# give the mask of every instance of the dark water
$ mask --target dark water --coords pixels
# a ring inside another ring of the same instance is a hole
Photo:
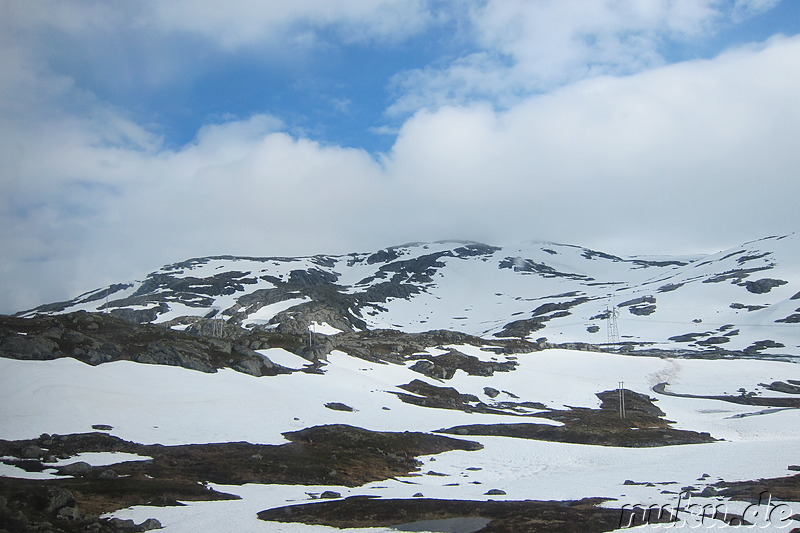
[[[457,533],[474,533],[487,525],[492,520],[478,517],[456,517],[452,518],[431,520],[425,520],[392,526],[392,528],[398,531],[415,532]]]

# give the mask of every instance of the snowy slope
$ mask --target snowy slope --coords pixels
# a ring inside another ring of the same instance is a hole
[[[535,241],[508,248],[461,242],[415,243],[369,253],[295,258],[214,257],[194,259],[165,267],[148,275],[143,281],[118,284],[87,293],[67,302],[46,305],[20,314],[24,316],[77,311],[108,311],[138,322],[169,322],[175,326],[190,317],[217,317],[247,327],[285,328],[295,332],[316,322],[320,333],[389,327],[411,333],[446,328],[486,337],[548,338],[552,342],[631,342],[642,348],[720,351],[743,354],[796,354],[800,340],[800,235],[770,237],[704,257],[620,257],[571,245]],[[611,314],[615,314],[619,338],[610,335]]]
[[[280,433],[320,424],[343,423],[374,430],[431,431],[459,424],[509,422],[505,416],[420,407],[401,402],[394,393],[398,385],[414,379],[476,395],[491,404],[483,389],[488,386],[515,394],[522,401],[538,401],[554,409],[569,406],[598,407],[597,392],[614,389],[621,380],[629,390],[650,394],[655,383],[668,379],[672,392],[696,394],[734,393],[740,388],[773,397],[791,396],[765,390],[758,384],[790,379],[800,380],[800,365],[785,362],[745,360],[679,360],[560,350],[518,354],[519,367],[513,372],[496,372],[492,377],[472,376],[460,371],[444,384],[411,371],[406,364],[375,364],[334,351],[320,374],[297,373],[258,378],[228,370],[209,375],[181,368],[145,365],[123,361],[92,367],[71,359],[24,361],[0,359],[0,438],[13,439],[34,437],[44,432],[64,434],[89,431],[92,424],[110,424],[114,435],[137,442],[170,444],[234,441],[280,444],[285,441]],[[800,438],[800,412],[795,408],[754,416],[736,416],[759,412],[761,408],[720,401],[658,395],[658,405],[677,428],[711,432],[720,442],[652,448],[625,448],[557,443],[501,437],[467,437],[484,445],[483,450],[450,452],[423,458],[422,476],[405,477],[354,487],[266,485],[222,486],[217,489],[240,495],[243,500],[191,503],[185,507],[139,507],[118,511],[115,515],[140,521],[155,516],[165,525],[165,533],[204,531],[273,531],[321,533],[334,530],[324,527],[259,522],[255,516],[257,511],[294,502],[310,502],[308,494],[334,489],[342,494],[408,498],[420,491],[427,497],[454,499],[577,499],[596,495],[614,499],[607,504],[675,504],[676,493],[684,486],[703,487],[721,480],[731,481],[788,475],[787,465],[797,464],[797,443]],[[323,405],[334,400],[354,407],[354,412],[332,411]],[[269,353],[289,365],[304,362],[290,353]],[[21,470],[6,466],[0,476],[30,476]],[[490,488],[504,489],[506,496],[486,496]],[[740,513],[745,503],[724,501]],[[360,531],[387,532],[386,528],[369,528]],[[698,502],[719,502],[713,498],[697,498]],[[481,355],[478,347],[460,348]],[[98,464],[108,463],[108,457],[98,457]],[[527,421],[555,423],[542,418]],[[424,475],[431,470],[443,475]]]

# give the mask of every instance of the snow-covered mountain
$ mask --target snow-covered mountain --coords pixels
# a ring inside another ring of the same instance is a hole
[[[40,306],[18,316],[102,310],[135,322],[167,323],[180,328],[197,317],[218,318],[243,327],[301,333],[310,329],[319,334],[386,328],[410,332],[448,329],[488,338],[547,338],[550,342],[627,343],[627,348],[674,349],[753,355],[795,354],[800,340],[800,236],[792,234],[761,239],[713,255],[682,257],[621,257],[573,245],[539,242],[501,247],[472,242],[413,243],[373,252],[291,258],[218,256],[193,259],[163,267],[137,282],[121,283],[86,293],[70,301]]]
[[[795,234],[764,239],[704,257],[620,257],[571,245],[538,243],[502,248],[477,243],[449,242],[410,244],[370,253],[294,258],[207,257],[167,266],[134,283],[123,283],[0,319],[0,530],[120,533],[162,528],[168,533],[241,532],[327,533],[337,528],[366,533],[413,531],[473,533],[602,532],[674,528],[737,528],[742,525],[796,532],[800,526],[800,363],[800,242]]]

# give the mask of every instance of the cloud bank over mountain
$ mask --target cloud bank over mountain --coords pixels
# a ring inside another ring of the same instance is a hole
[[[598,2],[485,2],[469,8],[447,1],[385,1],[334,6],[319,2],[135,3],[111,6],[98,2],[1,2],[0,132],[6,141],[0,145],[0,236],[4,250],[0,270],[3,312],[11,312],[146,272],[166,262],[208,254],[291,255],[358,251],[411,241],[460,237],[498,244],[534,239],[574,242],[618,253],[711,253],[747,240],[796,230],[799,156],[793,144],[800,135],[800,39],[795,28],[783,27],[787,2]]]

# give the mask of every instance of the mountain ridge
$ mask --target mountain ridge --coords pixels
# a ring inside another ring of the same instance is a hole
[[[271,257],[220,255],[194,258],[166,265],[137,282],[118,283],[88,292],[68,301],[43,305],[15,315],[25,317],[80,311],[106,312],[136,323],[163,323],[174,328],[185,328],[201,319],[220,319],[230,325],[295,334],[330,335],[340,332],[391,329],[412,333],[434,330],[453,330],[485,338],[518,338],[532,342],[545,336],[553,342],[579,342],[618,347],[680,350],[750,355],[791,353],[800,346],[800,336],[791,325],[800,321],[800,253],[796,233],[754,240],[718,253],[701,256],[619,256],[571,244],[531,241],[515,246],[495,246],[473,241],[445,241],[408,243],[371,252],[293,257]]]

